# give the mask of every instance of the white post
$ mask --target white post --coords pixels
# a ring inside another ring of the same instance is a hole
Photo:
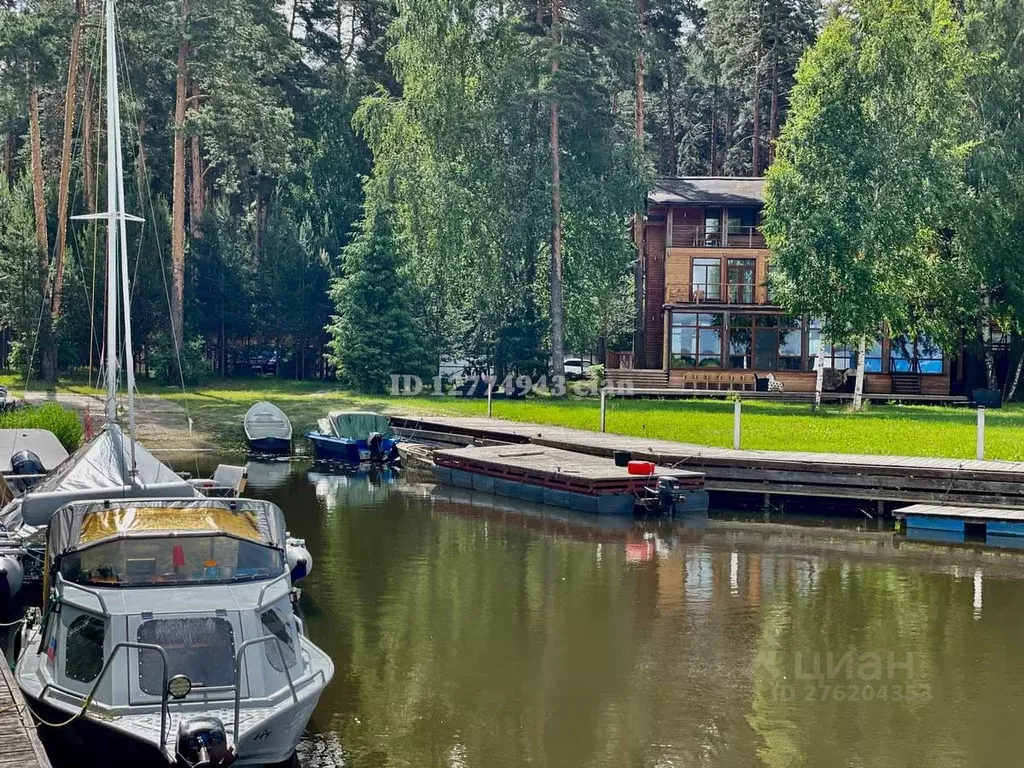
[[[600,395],[600,430],[603,434],[606,430],[606,390],[601,388]]]
[[[734,403],[734,414],[733,437],[733,447],[736,451],[740,449],[741,439],[741,401],[737,398]]]
[[[985,407],[979,406],[977,409],[977,422],[976,445],[976,458],[983,461],[985,457]]]
[[[492,393],[494,380],[493,376],[488,375],[486,379],[487,381],[487,418],[493,418],[492,403]]]

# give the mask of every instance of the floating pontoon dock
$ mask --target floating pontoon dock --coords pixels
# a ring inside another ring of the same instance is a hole
[[[925,503],[949,505],[999,507],[1024,510],[1024,463],[1009,462],[806,452],[737,450],[541,425],[482,418],[426,416],[422,417],[391,417],[397,433],[408,438],[462,444],[471,439],[484,444],[533,444],[610,458],[615,451],[629,451],[634,459],[648,460],[666,468],[691,470],[704,473],[706,490],[745,494],[776,495],[826,501],[840,499],[870,502],[881,510],[886,503]]]
[[[1009,509],[982,507],[966,507],[920,504],[916,504],[896,509],[893,516],[905,520],[908,529],[923,529],[944,531],[956,533],[976,533],[980,535],[1017,536],[1024,536],[1024,509]]]
[[[439,481],[446,484],[528,501],[593,513],[625,515],[634,513],[634,506],[653,496],[651,490],[661,477],[671,476],[678,482],[688,505],[707,507],[707,497],[703,490],[703,475],[698,472],[657,467],[652,474],[632,474],[609,459],[583,453],[537,445],[506,445],[483,446],[434,451],[435,474]]]

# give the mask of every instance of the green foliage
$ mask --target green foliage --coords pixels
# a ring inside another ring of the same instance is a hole
[[[168,334],[161,333],[154,338],[150,351],[149,364],[159,381],[172,385],[192,385],[200,382],[210,375],[210,364],[205,355],[205,341],[200,335],[186,340],[181,345],[180,358],[176,356]]]
[[[395,233],[394,210],[385,197],[376,195],[371,191],[357,236],[344,253],[344,277],[333,282],[331,294],[337,312],[328,329],[331,337],[328,345],[331,363],[336,366],[339,380],[344,385],[363,392],[384,392],[389,385],[393,374],[414,374],[426,378],[432,374],[431,363],[438,358],[427,353],[422,313],[417,311],[425,304],[413,287],[399,236]]]
[[[768,175],[764,233],[773,254],[773,282],[783,303],[792,310],[822,318],[825,335],[838,341],[871,334],[884,322],[896,333],[927,331],[947,347],[951,344],[964,265],[947,237],[964,200],[963,166],[971,147],[968,80],[975,66],[963,29],[946,0],[862,0],[855,5],[856,16],[834,17],[800,64],[790,117],[780,141],[779,156]]]
[[[0,429],[43,429],[52,432],[66,449],[71,452],[78,448],[83,438],[83,424],[77,413],[70,409],[55,403],[49,403],[39,406],[28,406],[0,413]]]

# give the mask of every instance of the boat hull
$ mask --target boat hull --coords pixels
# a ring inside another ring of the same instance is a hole
[[[314,461],[337,462],[349,464],[358,464],[372,460],[367,440],[355,440],[347,438],[342,438],[311,432],[306,435],[312,447]],[[384,437],[382,445],[384,463],[391,463],[398,454],[394,447],[397,441],[392,438]]]
[[[281,455],[290,454],[291,450],[291,440],[279,437],[264,437],[262,438],[247,438],[247,443],[249,450],[255,453],[266,454]]]

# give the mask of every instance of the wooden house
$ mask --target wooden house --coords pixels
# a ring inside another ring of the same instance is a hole
[[[609,360],[610,377],[626,379],[625,371],[611,371],[616,365],[632,369],[627,376],[638,386],[705,389],[763,389],[770,375],[788,391],[813,392],[816,356],[824,353],[830,388],[852,388],[848,373],[857,366],[856,348],[823,343],[816,318],[791,316],[775,303],[768,282],[771,256],[759,228],[762,218],[764,183],[763,178],[662,178],[649,195],[645,225],[643,345],[634,362],[627,353]],[[963,364],[949,360],[938,347],[922,337],[915,342],[880,334],[865,356],[865,392],[907,395],[948,395],[962,375]]]

